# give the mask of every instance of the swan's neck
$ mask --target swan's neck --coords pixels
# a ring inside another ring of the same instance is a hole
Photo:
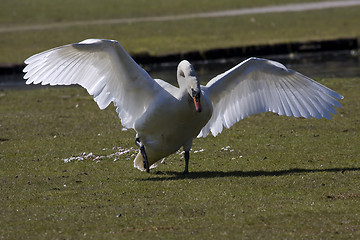
[[[186,91],[187,89],[187,83],[185,78],[178,77],[177,79],[179,87],[181,91]]]
[[[188,61],[184,60],[179,63],[179,65],[177,71],[177,79],[180,90],[181,93],[185,92],[184,91],[188,93],[188,95],[192,96],[194,90],[195,91],[200,92],[200,85],[196,75],[196,73],[193,67]]]

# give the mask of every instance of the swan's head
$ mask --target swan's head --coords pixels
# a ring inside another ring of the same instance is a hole
[[[177,71],[177,78],[179,85],[180,89],[186,89],[190,96],[194,101],[195,108],[197,112],[201,112],[201,108],[200,99],[201,91],[200,84],[196,75],[195,71],[193,67],[187,60],[184,60],[179,63]]]

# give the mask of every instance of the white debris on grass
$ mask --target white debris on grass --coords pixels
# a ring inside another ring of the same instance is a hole
[[[182,159],[184,158],[184,153],[186,152],[182,150],[178,150],[175,154],[176,154],[182,157],[179,158]],[[195,150],[191,149],[192,153],[195,153],[193,154],[198,153],[205,151],[205,149],[203,149]]]
[[[199,149],[201,150],[194,150],[193,153],[197,153],[205,151],[204,149]]]
[[[93,152],[88,153],[84,152],[76,156],[72,156],[68,158],[62,160],[66,163],[73,161],[79,161],[88,160],[99,161],[103,159],[109,159],[113,158],[113,162],[119,160],[121,156],[127,160],[131,160],[134,156],[135,157],[138,150],[139,149],[137,149],[133,147],[129,148],[115,147],[111,148],[116,151],[113,153],[106,155],[98,155],[91,153]],[[104,152],[108,148],[103,148]]]
[[[183,155],[185,151],[178,150],[176,153],[178,155]]]
[[[203,149],[195,150],[191,149],[192,153],[197,153],[205,151],[205,149]],[[184,155],[185,151],[179,150],[175,153],[178,155]]]
[[[113,161],[117,161],[121,159],[130,160],[131,160],[135,157],[139,150],[137,148],[133,147],[127,148],[118,147],[114,147],[111,149],[116,151],[107,155],[97,155],[91,152],[89,153],[83,152],[76,156],[72,156],[68,158],[63,159],[64,162],[67,163],[74,161],[92,160],[97,162],[104,159],[113,159]],[[235,150],[230,147],[232,146],[227,146],[220,149],[223,151],[227,151],[232,152]],[[182,159],[184,156],[184,151],[178,150],[176,154],[181,156]],[[193,150],[194,155],[196,153],[204,152],[206,150],[201,148],[201,149],[197,150]],[[101,150],[105,151],[109,149],[108,148],[104,148]],[[164,163],[165,159],[166,158],[162,159],[161,163]],[[241,156],[240,154],[239,158],[243,158],[242,154]],[[233,160],[236,158],[232,158]]]
[[[227,147],[222,147],[221,150],[225,151],[229,151],[232,152],[235,150],[230,147],[232,146],[225,146]]]
[[[222,151],[227,151],[232,152],[235,150],[230,147],[232,146],[224,146],[226,147],[222,147],[221,150]],[[232,157],[232,160],[235,160],[236,158],[237,157]],[[239,155],[239,158],[243,158],[243,156],[241,155]]]

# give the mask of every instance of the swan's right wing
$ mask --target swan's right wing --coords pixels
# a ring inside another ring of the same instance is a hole
[[[277,62],[269,60],[256,58],[250,58],[211,80],[203,90],[209,97],[213,105],[213,115],[207,124],[200,133],[199,137],[208,135],[209,129],[214,136],[221,132],[224,125],[227,129],[240,120],[253,114],[270,111],[282,115],[300,117],[331,118],[330,112],[335,115],[336,111],[334,107],[340,107],[341,105],[336,99],[342,99],[343,96],[311,79],[299,73],[287,68],[281,64]]]
[[[63,85],[78,84],[84,87],[94,98],[100,109],[104,109],[113,101],[116,107],[123,126],[127,128],[133,128],[135,122],[145,111],[154,98],[164,90],[160,85],[149,76],[147,72],[140,67],[128,54],[117,41],[109,40],[89,39],[79,43],[67,45],[52,49],[35,55],[24,61],[28,65],[24,68],[26,83],[58,85]]]

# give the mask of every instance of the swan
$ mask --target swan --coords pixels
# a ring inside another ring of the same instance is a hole
[[[148,73],[136,63],[116,40],[88,39],[81,42],[58,47],[34,55],[25,60],[24,77],[26,84],[59,85],[77,84],[85,88],[94,98],[100,109],[104,109],[113,101],[122,124],[124,128],[136,130],[135,144],[139,147],[139,151],[134,160],[134,166],[140,170],[149,172],[149,169],[155,167],[160,160],[183,147],[185,162],[185,168],[184,173],[188,173],[189,155],[194,137],[206,137],[210,132],[215,136],[242,119],[257,113],[271,111],[280,115],[309,118],[311,117],[331,119],[331,115],[336,113],[335,107],[342,107],[336,99],[343,99],[342,95],[297,72],[292,70],[277,62],[270,60],[252,57],[242,62],[225,72],[213,78],[204,86],[200,84],[193,66],[186,59],[180,62],[177,69],[177,75],[178,87],[159,79],[152,79]]]

